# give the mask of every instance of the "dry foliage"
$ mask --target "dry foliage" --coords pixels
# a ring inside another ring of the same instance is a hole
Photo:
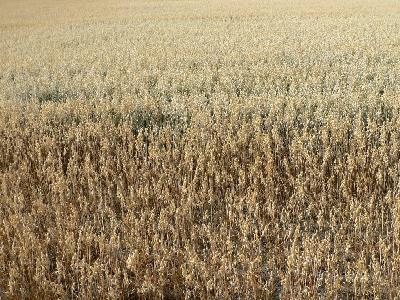
[[[397,1],[225,1],[66,1],[0,0],[0,299],[11,299],[393,299],[400,297],[400,6]]]

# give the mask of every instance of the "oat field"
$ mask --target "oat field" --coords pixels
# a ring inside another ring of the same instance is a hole
[[[0,0],[0,299],[400,299],[400,2],[396,0],[252,0],[248,1],[166,0]]]

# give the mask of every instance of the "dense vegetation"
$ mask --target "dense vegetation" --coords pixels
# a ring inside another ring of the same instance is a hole
[[[400,81],[400,5],[395,1],[279,1],[222,2],[210,1],[95,1],[79,4],[72,1],[4,1],[0,2],[0,206],[0,299],[134,299],[138,298],[189,299],[392,299],[400,296]]]

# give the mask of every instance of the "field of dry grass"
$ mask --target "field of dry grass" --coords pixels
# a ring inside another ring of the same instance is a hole
[[[400,299],[400,3],[396,0],[345,0],[159,1],[98,0],[86,1],[60,0],[0,0],[0,299]]]

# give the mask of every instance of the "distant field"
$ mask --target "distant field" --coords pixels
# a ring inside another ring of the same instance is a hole
[[[253,1],[68,1],[0,0],[0,299],[398,299],[400,295],[400,4],[396,1],[319,1],[315,0]]]

